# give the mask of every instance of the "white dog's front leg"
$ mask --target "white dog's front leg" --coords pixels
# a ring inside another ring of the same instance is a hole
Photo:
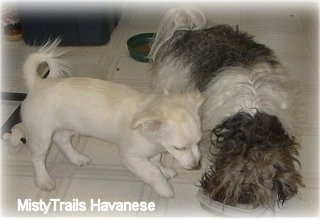
[[[33,161],[35,172],[35,177],[37,185],[41,188],[40,189],[47,191],[50,191],[54,189],[55,187],[55,183],[49,175],[46,169],[45,164],[45,160],[43,159],[34,159]]]
[[[176,170],[175,169],[171,167],[165,166],[161,163],[161,155],[162,157],[161,153],[158,154],[154,156],[154,157],[150,159],[150,161],[160,168],[161,171],[166,178],[174,178],[177,174]]]
[[[167,179],[162,173],[159,168],[152,163],[146,158],[142,157],[134,157],[124,156],[122,158],[124,162],[128,168],[130,170],[142,180],[146,183],[150,185],[160,196],[167,198],[172,198],[174,197],[174,193],[173,189],[171,185],[168,181]]]

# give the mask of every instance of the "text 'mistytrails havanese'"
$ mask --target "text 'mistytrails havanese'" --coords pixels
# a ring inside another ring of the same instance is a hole
[[[279,62],[272,50],[264,45],[256,43],[250,35],[228,25],[218,25],[210,28],[206,28],[206,19],[202,12],[197,9],[184,7],[169,10],[161,21],[149,54],[153,64],[154,77],[153,82],[153,89],[160,92],[164,90],[174,91],[192,87],[203,92],[205,100],[202,110],[202,118],[203,136],[202,145],[209,147],[209,165],[202,176],[200,182],[203,192],[212,199],[226,204],[234,206],[238,203],[242,203],[273,208],[275,204],[282,204],[297,194],[299,186],[304,186],[299,172],[300,164],[297,158],[299,145],[298,141],[299,131],[298,127],[299,107],[297,85],[288,78],[286,71]]]

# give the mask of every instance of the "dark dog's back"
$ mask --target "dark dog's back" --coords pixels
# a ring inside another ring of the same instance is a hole
[[[163,57],[170,55],[186,64],[192,63],[191,72],[192,72],[191,79],[199,90],[203,91],[211,79],[219,74],[219,69],[228,66],[238,66],[247,67],[262,61],[270,63],[271,65],[278,64],[278,62],[274,56],[273,51],[267,47],[254,41],[252,36],[244,32],[240,32],[238,29],[228,25],[218,25],[208,29],[195,31],[178,31],[173,35],[172,40],[168,41],[161,49],[166,53]]]

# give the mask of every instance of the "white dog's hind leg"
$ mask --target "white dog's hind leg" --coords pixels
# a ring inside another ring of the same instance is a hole
[[[164,166],[161,162],[161,153],[158,154],[149,160],[152,162],[152,163],[159,167],[161,171],[166,178],[173,178],[177,175],[177,171],[173,168],[172,167]]]
[[[80,166],[81,165],[86,165],[90,160],[87,156],[79,152],[75,149],[73,147],[71,143],[71,137],[76,134],[72,132],[64,130],[65,131],[56,131],[53,136],[53,140],[63,152],[64,154],[69,160],[72,163]]]
[[[162,173],[159,168],[149,161],[147,158],[143,157],[133,157],[129,155],[128,156],[124,155],[122,158],[124,162],[130,171],[131,171],[146,183],[150,185],[160,196],[168,198],[172,198],[174,197],[174,193],[173,189],[171,185],[168,181],[167,179]]]
[[[34,167],[35,173],[36,184],[43,190],[49,191],[54,189],[55,187],[55,183],[50,176],[47,171],[45,161],[50,144],[51,136],[42,136],[38,133],[35,133],[35,137],[31,135],[28,136],[28,146],[30,150]]]

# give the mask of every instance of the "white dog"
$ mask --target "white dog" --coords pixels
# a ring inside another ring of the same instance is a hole
[[[120,154],[123,161],[130,170],[153,188],[159,195],[169,198],[174,197],[173,188],[167,179],[176,176],[176,170],[164,166],[160,163],[161,153],[168,151],[185,169],[193,169],[199,165],[200,153],[197,145],[201,138],[201,128],[198,110],[203,101],[201,94],[196,91],[189,91],[172,94],[148,94],[139,92],[127,86],[101,80],[75,77],[61,79],[57,77],[67,69],[64,61],[58,58],[64,53],[56,48],[60,40],[56,40],[50,44],[49,42],[36,52],[29,55],[23,67],[23,72],[28,90],[28,95],[22,105],[21,115],[27,136],[28,146],[31,152],[35,171],[36,183],[41,189],[49,191],[55,188],[55,184],[47,172],[45,160],[51,141],[55,142],[71,162],[78,165],[83,165],[89,162],[89,158],[75,150],[71,144],[70,137],[76,133],[87,136],[91,136],[118,144],[120,149]],[[47,79],[42,79],[37,71],[39,66],[46,62],[50,69],[50,73]]]

